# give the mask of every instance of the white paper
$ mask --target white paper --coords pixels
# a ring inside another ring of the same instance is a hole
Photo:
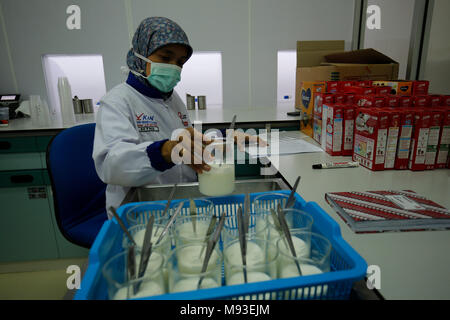
[[[258,136],[263,139],[269,143],[269,147],[261,147],[257,145],[250,145],[247,152],[249,153],[250,157],[256,158],[259,157],[265,157],[273,155],[283,155],[304,153],[323,152],[323,149],[312,144],[304,140],[305,135],[300,132],[294,131],[282,131],[278,133],[279,139],[277,148],[276,141],[270,141],[275,139],[276,135],[272,135],[268,141],[266,133]]]
[[[403,209],[408,210],[424,210],[425,208],[421,206],[421,205],[409,198],[405,196],[401,195],[386,195],[385,197],[387,198],[399,206]]]

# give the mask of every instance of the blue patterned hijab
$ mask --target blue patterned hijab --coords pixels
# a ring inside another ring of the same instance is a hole
[[[145,74],[146,62],[134,55],[134,51],[145,57],[149,56],[158,49],[168,44],[182,44],[186,46],[188,50],[188,59],[192,54],[193,50],[189,43],[187,36],[181,27],[173,21],[167,18],[161,17],[150,17],[143,20],[138,27],[132,39],[132,48],[128,51],[127,58],[127,64],[130,69],[144,75]],[[140,77],[136,77],[143,83],[149,85],[147,81]]]

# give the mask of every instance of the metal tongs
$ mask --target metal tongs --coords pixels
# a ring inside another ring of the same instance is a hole
[[[207,230],[205,238],[205,242],[209,242],[208,241],[211,235],[214,230],[215,224],[216,226],[217,217],[215,216],[213,216],[210,221],[210,223]],[[203,246],[200,252],[199,257],[200,258],[203,253],[205,246]]]
[[[291,191],[291,192],[285,205],[285,208],[290,208],[294,206],[295,202],[295,193],[301,178],[302,177],[298,176]]]
[[[167,232],[171,225],[174,223],[175,219],[180,212],[183,206],[183,203],[185,202],[180,202],[171,218],[169,220],[161,233],[158,239],[155,243],[155,245],[158,245],[164,236]]]
[[[292,254],[300,276],[302,275],[301,269],[299,264],[293,243],[291,234],[290,233],[284,214],[281,208],[281,205],[279,204],[277,209],[278,213],[278,218],[279,224],[284,233],[285,236],[288,243],[289,248]]]
[[[177,184],[174,184],[174,187],[173,187],[168,199],[168,201],[164,210],[161,216],[162,217],[164,217],[167,212],[169,208],[177,187]]]
[[[122,220],[118,215],[116,211],[113,207],[110,207],[110,211],[114,214],[113,215],[116,219],[119,225],[124,232],[125,234],[128,238],[132,245],[136,246],[137,245],[133,238],[125,226],[124,222]]]
[[[203,281],[204,277],[204,273],[206,272],[208,264],[221,233],[221,231],[224,225],[225,219],[225,214],[223,213],[219,219],[219,222],[217,227],[212,235],[208,240],[207,243],[207,247],[201,271],[201,275],[198,282],[197,286],[197,290],[200,289],[202,281]]]
[[[248,282],[246,266],[246,251],[247,247],[246,236],[246,228],[241,206],[239,206],[238,211],[237,219],[238,225],[239,240],[240,244],[242,262],[243,264],[243,268],[244,282],[246,283]]]
[[[152,244],[151,240],[153,231],[154,217],[155,216],[151,216],[147,225],[145,233],[143,242],[141,259],[139,265],[138,278],[142,278],[144,275],[148,265],[152,251]],[[138,282],[134,287],[134,294],[136,294],[139,290],[139,289],[141,282]]]
[[[197,217],[196,219],[197,214],[197,210],[196,207],[195,202],[191,197],[190,201],[190,205],[189,207],[190,213],[190,215],[192,218],[193,232],[196,233],[196,223]]]

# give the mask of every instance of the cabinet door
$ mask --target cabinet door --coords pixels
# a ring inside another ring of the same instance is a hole
[[[0,262],[6,262],[47,259],[56,259],[58,255],[53,222],[52,220],[48,202],[48,193],[45,186],[33,186],[29,187],[0,188]]]

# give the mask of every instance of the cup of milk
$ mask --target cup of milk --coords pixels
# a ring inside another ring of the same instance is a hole
[[[146,225],[148,222],[151,216],[154,216],[156,220],[162,218],[168,221],[170,217],[168,213],[163,217],[164,210],[166,205],[159,203],[142,202],[133,206],[127,207],[124,212],[124,216],[125,216],[129,226],[133,226],[137,225],[142,224]]]
[[[157,251],[163,255],[168,255],[168,254],[172,248],[172,239],[173,235],[170,227],[168,231],[163,237],[158,245],[155,244],[159,238],[163,231],[166,225],[166,219],[162,218],[154,219],[154,224],[153,224],[151,241],[152,243],[152,250]],[[142,248],[146,230],[148,224],[139,224],[127,229],[129,232],[136,244],[139,249]],[[128,248],[131,244],[126,234],[123,234],[123,248]]]
[[[254,210],[256,213],[263,212],[269,212],[270,214],[270,209],[274,209],[276,211],[278,205],[279,203],[283,209],[286,205],[289,195],[287,194],[280,193],[274,192],[270,192],[272,193],[265,193],[261,195],[255,197],[253,202]]]
[[[188,216],[178,217],[173,227],[173,234],[175,242],[176,247],[191,243],[200,242],[204,242],[208,239],[206,237],[208,229],[212,216],[213,215],[198,215],[194,217]]]
[[[277,264],[278,252],[276,248],[273,244],[262,238],[250,237],[247,236],[246,266],[243,265],[240,243],[239,239],[232,240],[224,244],[224,259],[225,279],[227,285],[243,284],[245,279],[244,276],[244,271],[247,271],[247,279],[248,283],[272,280],[277,278]]]
[[[178,246],[172,250],[167,262],[168,271],[169,271],[168,283],[169,293],[197,290],[197,287],[200,280],[202,278],[200,289],[219,287],[222,285],[222,265],[223,261],[222,254],[217,245],[212,253],[205,272],[201,273],[206,250],[206,242],[195,242],[179,246]]]
[[[209,196],[221,196],[230,194],[234,191],[235,185],[234,145],[234,139],[215,139],[213,142],[205,147],[205,152],[211,153],[213,160],[205,162],[211,167],[210,171],[205,171],[198,175],[199,191],[203,194]]]
[[[119,300],[139,298],[161,295],[166,293],[166,285],[163,273],[163,266],[165,262],[164,257],[157,252],[152,252],[144,275],[140,278],[130,280],[128,277],[128,250],[126,250],[109,259],[102,268],[102,273],[107,282],[108,298],[112,300]],[[139,250],[136,250],[135,260],[136,270],[136,274],[138,273],[141,254]],[[136,285],[139,285],[138,290],[135,292]]]
[[[286,209],[281,209],[285,217],[286,223],[289,229],[294,229],[297,231],[303,230],[304,231],[311,231],[314,220],[312,215],[302,210],[291,208]],[[279,231],[275,227],[274,221],[271,213],[266,211],[259,214],[263,214],[265,218],[265,222],[267,225],[267,232],[268,236],[275,244],[278,239],[280,235]]]

